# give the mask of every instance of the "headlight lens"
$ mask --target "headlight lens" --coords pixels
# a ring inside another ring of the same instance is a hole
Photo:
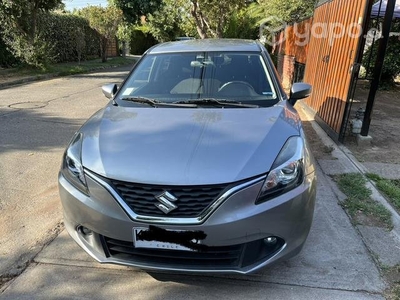
[[[87,185],[85,177],[81,160],[82,142],[82,137],[83,137],[82,133],[77,133],[73,138],[63,157],[62,172],[66,179],[78,189],[87,195],[88,193]]]
[[[303,182],[304,176],[304,143],[301,137],[291,137],[285,144],[275,161],[263,185],[257,200],[256,204],[262,203],[289,191],[297,187]]]

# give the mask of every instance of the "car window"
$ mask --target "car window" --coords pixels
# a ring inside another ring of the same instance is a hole
[[[234,52],[230,53],[212,52],[203,52],[199,53],[175,53],[147,55],[140,62],[121,89],[118,95],[119,99],[126,97],[145,97],[164,102],[171,102],[207,98],[225,99],[243,102],[253,102],[262,103],[266,106],[273,105],[277,102],[277,95],[265,63],[260,53],[248,53]]]

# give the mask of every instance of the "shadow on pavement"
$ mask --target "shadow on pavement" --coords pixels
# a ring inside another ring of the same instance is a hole
[[[0,153],[21,150],[33,151],[38,150],[45,151],[49,151],[54,148],[62,148],[66,147],[69,140],[77,129],[84,123],[85,119],[72,119],[52,116],[34,109],[27,109],[16,111],[6,111],[0,108],[0,114],[5,113],[1,116],[0,127],[0,134],[1,138]]]

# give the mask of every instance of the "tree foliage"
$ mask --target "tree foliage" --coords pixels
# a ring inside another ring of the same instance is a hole
[[[214,0],[163,0],[158,9],[154,12],[148,15],[142,20],[142,24],[138,29],[143,30],[143,32],[152,34],[159,42],[169,41],[174,39],[178,36],[190,36],[204,38],[219,38],[223,37],[256,39],[260,22],[265,16],[265,12],[262,6],[256,1],[236,0],[224,0],[220,1]]]
[[[51,49],[51,45],[47,44],[42,38],[41,34],[37,32],[38,17],[40,13],[47,12],[60,6],[62,2],[61,0],[1,0],[0,5],[0,30],[4,41],[7,45],[10,51],[16,56],[20,58],[27,63],[39,67],[46,63],[49,57],[45,54]]]
[[[279,24],[271,24],[274,25],[281,25],[283,22],[288,23],[292,23],[300,21],[312,16],[314,9],[316,1],[314,0],[284,0],[286,1],[278,0],[258,0],[258,2],[264,11],[265,17],[271,20],[272,19],[267,17],[273,17],[273,20]]]
[[[196,32],[194,23],[189,13],[190,3],[185,0],[164,0],[162,4],[157,11],[147,16],[146,21],[142,26],[145,32],[152,34],[159,42],[171,41],[172,40],[179,36],[193,36]]]
[[[382,73],[381,78],[381,86],[390,86],[394,84],[396,77],[400,75],[400,40],[398,36],[390,36],[384,60]],[[367,68],[367,76],[371,78],[373,76],[375,61],[377,57],[380,40],[379,39],[363,54],[363,66]],[[395,32],[399,32],[400,27],[396,30],[392,30]]]
[[[93,57],[99,57],[100,49],[99,40],[100,36],[98,32],[90,27],[88,21],[84,18],[76,15],[55,13],[49,13],[39,15],[38,30],[42,36],[43,40],[52,45],[52,53],[48,53],[54,58],[55,62],[81,61]]]
[[[88,6],[77,12],[78,14],[82,16],[88,20],[91,27],[97,31],[100,35],[100,39],[99,39],[101,51],[102,60],[104,63],[107,59],[106,51],[108,43],[114,38],[115,38],[118,30],[119,25],[123,23],[123,15],[121,10],[113,6],[109,6],[105,8],[100,6]]]
[[[148,49],[154,45],[157,44],[157,41],[151,34],[137,28],[136,28],[131,31],[130,49],[130,53],[132,54],[141,55]]]
[[[0,67],[5,68],[12,67],[17,65],[21,62],[9,51],[7,46],[0,37]]]
[[[162,3],[162,0],[110,0],[110,3],[120,9],[123,13],[125,20],[130,23],[138,23],[142,17],[153,13],[159,9]]]
[[[259,22],[262,18],[258,13],[257,9],[260,7],[257,3],[252,3],[251,5],[247,6],[239,11],[233,13],[229,18],[225,27],[223,36],[226,38],[256,39],[258,38],[259,30]]]
[[[218,38],[222,38],[223,36],[224,29],[230,16],[236,11],[240,10],[242,8],[246,5],[246,0],[201,0],[197,1],[193,0],[190,0],[191,4],[190,12],[195,22],[198,34],[202,39],[210,37]]]

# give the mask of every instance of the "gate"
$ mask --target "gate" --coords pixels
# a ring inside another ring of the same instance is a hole
[[[362,55],[360,44],[362,40],[362,30],[367,12],[367,0],[321,0],[315,11],[310,37],[310,41],[305,72],[304,81],[313,85],[313,92],[306,102],[309,107],[316,112],[315,119],[334,140],[342,141],[344,137],[343,126],[350,95],[350,88],[358,73],[357,66],[358,57]]]

